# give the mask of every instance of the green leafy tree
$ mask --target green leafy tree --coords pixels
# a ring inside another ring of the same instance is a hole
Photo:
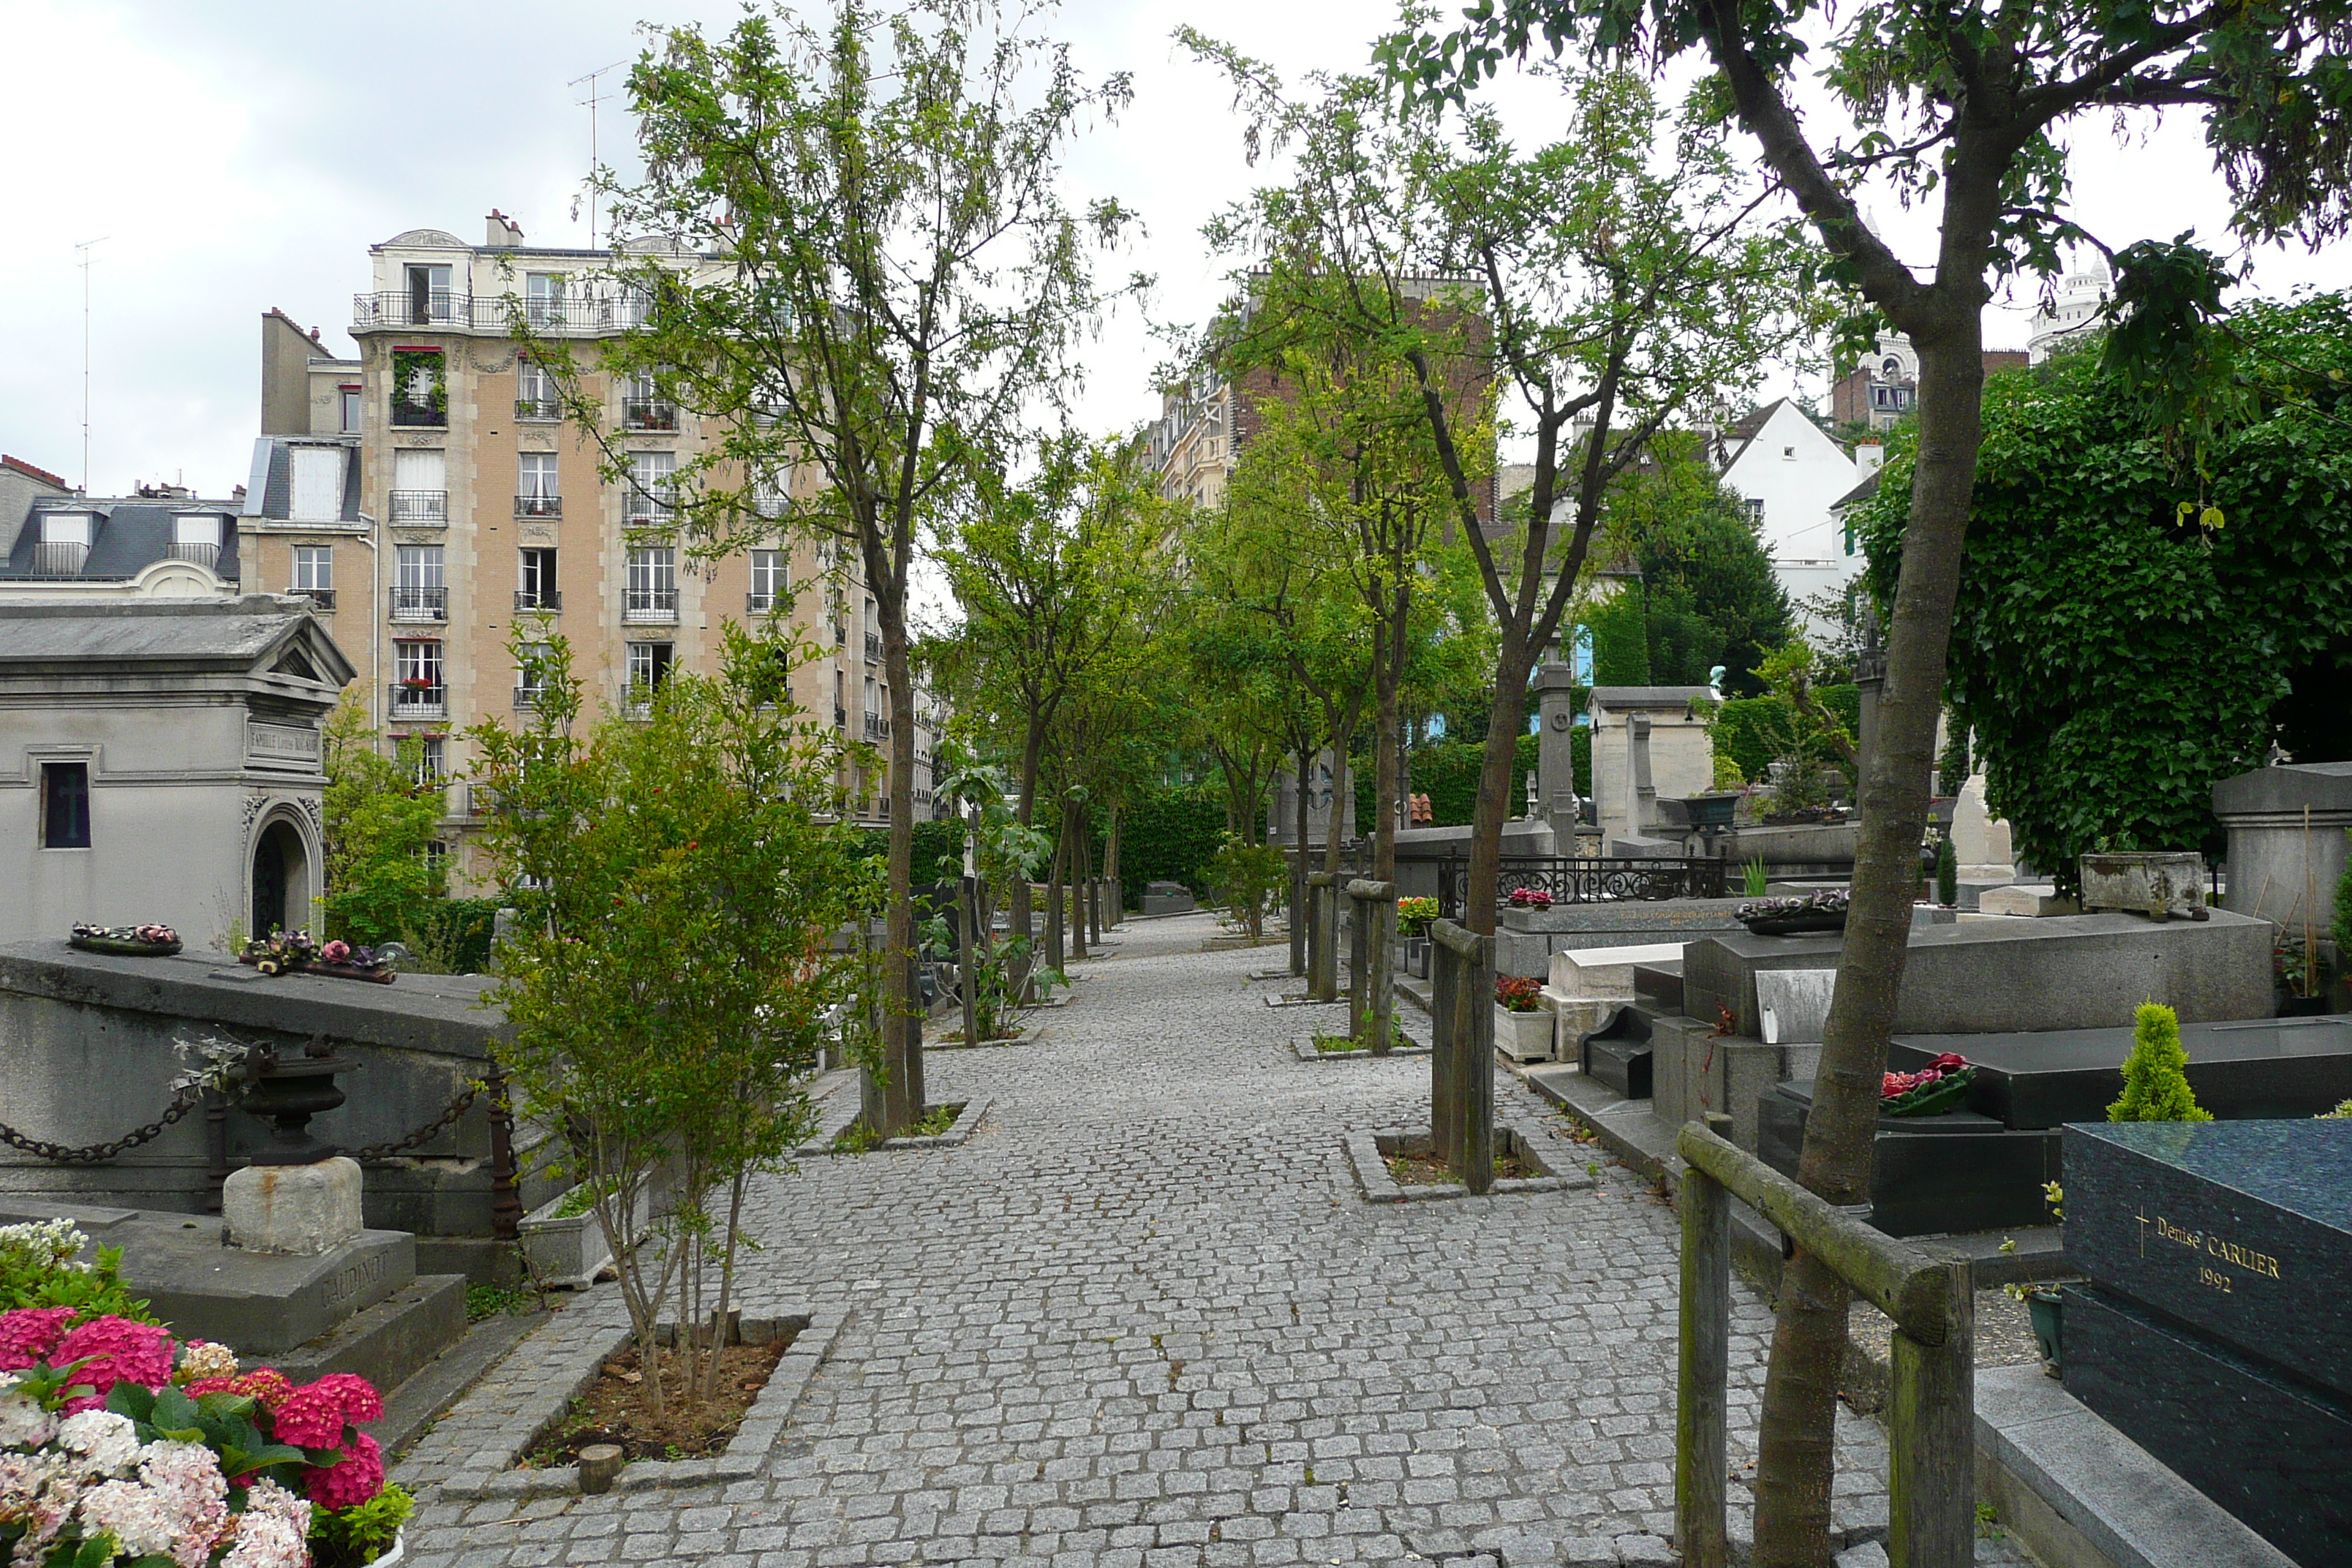
[[[2171,1007],[2151,1003],[2142,1005],[2136,1013],[2134,1046],[2123,1067],[2124,1089],[2120,1099],[2107,1108],[2108,1121],[2200,1122],[2211,1121],[2211,1115],[2199,1107],[2186,1076],[2188,1058],[2180,1041],[2177,1013]]]
[[[1919,452],[1891,630],[1847,930],[1799,1175],[1831,1204],[1855,1203],[1866,1193],[1881,1080],[1902,978],[1952,616],[1980,444],[1982,311],[1998,277],[2056,271],[2060,244],[2083,233],[2068,217],[2063,129],[2071,122],[2195,105],[2248,238],[2299,233],[2315,244],[2345,230],[2352,151],[2352,54],[2341,0],[2284,0],[2247,7],[2166,0],[2127,10],[2074,0],[2030,6],[1978,0],[1920,7],[1874,0],[1829,16],[1804,0],[1498,0],[1472,8],[1451,34],[1402,33],[1380,51],[1392,76],[1420,98],[1457,98],[1504,63],[1538,51],[1705,57],[1704,100],[1753,135],[1763,164],[1791,195],[1878,318],[1908,334],[1920,353]],[[1827,1559],[1837,1365],[1843,1349],[1849,1292],[1824,1261],[1801,1250],[1785,1271],[1760,1419],[1756,1548],[1758,1568],[1811,1568]],[[1932,269],[1922,276],[1864,223],[1857,196],[1869,178],[1891,181],[1905,201],[1940,205]],[[1797,110],[1800,79],[1826,88]]]
[[[1948,836],[1938,840],[1934,877],[1937,901],[1948,907],[1958,903],[1958,866],[1956,849],[1951,838]]]
[[[1712,666],[1725,667],[1727,696],[1753,696],[1764,690],[1756,670],[1767,654],[1787,641],[1792,631],[1791,608],[1751,516],[1722,485],[1689,432],[1670,431],[1652,439],[1644,462],[1622,476],[1608,493],[1604,524],[1611,537],[1630,553],[1642,572],[1653,678],[1663,684],[1706,684]]]
[[[1983,445],[1956,606],[1949,689],[1955,734],[1974,731],[1990,801],[2011,823],[2020,854],[2071,889],[2081,854],[2109,848],[2174,849],[2213,841],[2212,783],[2262,763],[2274,741],[2302,761],[2352,759],[2352,297],[2334,294],[2240,305],[2224,322],[2233,341],[2241,400],[2194,439],[2200,454],[2176,469],[2126,378],[2088,349],[1988,384]],[[1857,534],[1883,592],[1904,568],[1915,451],[1898,439],[1886,482],[1857,516]],[[2179,512],[2184,491],[2226,521],[2210,530]]]
[[[322,762],[327,780],[321,801],[325,867],[325,934],[368,945],[413,937],[428,928],[446,892],[444,872],[427,848],[438,837],[446,805],[442,782],[425,777],[422,741],[404,737],[388,758],[357,699],[347,694],[323,728]]]
[[[583,727],[566,640],[512,649],[542,693],[527,729],[488,721],[472,731],[479,776],[493,802],[484,837],[522,916],[501,949],[502,977],[488,994],[505,1009],[513,1035],[500,1055],[529,1113],[557,1130],[567,1172],[585,1185],[614,1257],[644,1367],[646,1404],[658,1415],[674,1395],[696,1405],[714,1393],[719,1345],[710,1334],[678,1334],[669,1373],[656,1331],[667,1312],[689,1326],[728,1321],[751,1178],[779,1164],[817,1125],[805,1089],[838,1014],[856,1011],[871,979],[832,936],[877,901],[855,830],[841,820],[838,736],[792,703],[790,669],[815,653],[727,624],[719,676],[674,675],[646,703]],[[648,1210],[653,1174],[675,1173],[666,1213]]]
[[[708,554],[793,534],[817,537],[855,559],[877,607],[891,723],[887,753],[890,828],[881,1052],[865,1086],[869,1125],[901,1133],[924,1113],[919,1010],[908,990],[916,942],[912,863],[915,692],[909,650],[909,579],[929,523],[948,514],[958,491],[1023,448],[1031,419],[1071,393],[1069,350],[1098,305],[1085,257],[1088,241],[1114,239],[1127,215],[1108,199],[1074,212],[1059,197],[1059,157],[1084,125],[1125,105],[1127,78],[1086,84],[1067,56],[993,0],[843,0],[827,13],[751,10],[722,37],[690,26],[656,27],[628,83],[646,178],[609,191],[616,235],[657,237],[625,271],[651,305],[641,327],[605,346],[604,369],[650,375],[659,394],[721,435],[679,462],[675,501],[679,529]],[[687,274],[667,247],[725,257],[725,265]],[[542,346],[562,379],[570,362],[561,341]],[[594,410],[568,396],[583,428],[601,429]]]

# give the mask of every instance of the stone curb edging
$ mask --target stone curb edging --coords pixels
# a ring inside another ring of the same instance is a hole
[[[1010,1037],[983,1039],[976,1044],[968,1044],[960,1040],[926,1041],[921,1048],[927,1053],[1009,1047],[1042,1043],[1046,1032],[1045,1026],[1039,1025],[1024,1028]]]
[[[791,1347],[779,1362],[721,1456],[708,1459],[634,1462],[623,1468],[613,1489],[623,1492],[666,1489],[751,1479],[758,1475],[819,1365],[830,1355],[847,1317],[847,1308],[835,1306],[783,1311],[769,1321],[799,1328]],[[441,1494],[451,1499],[514,1500],[580,1494],[577,1466],[518,1470],[510,1467],[556,1422],[609,1358],[628,1345],[632,1331],[625,1321],[562,1353],[536,1395],[503,1415],[496,1445],[469,1454],[464,1465],[440,1483]],[[462,1422],[471,1396],[443,1420]],[[559,1321],[538,1331],[542,1333],[564,1327]]]
[[[1290,1047],[1292,1054],[1303,1062],[1321,1063],[1338,1061],[1379,1060],[1369,1049],[1340,1052],[1325,1052],[1317,1048],[1310,1034],[1291,1037]],[[1386,1059],[1429,1057],[1433,1052],[1433,1047],[1418,1043],[1393,1048]]]
[[[1379,1205],[1466,1198],[1472,1194],[1459,1183],[1400,1184],[1390,1175],[1378,1144],[1378,1139],[1428,1138],[1428,1128],[1395,1128],[1349,1132],[1342,1140],[1366,1201]],[[1575,1170],[1541,1177],[1495,1180],[1487,1196],[1498,1196],[1590,1189],[1597,1184],[1590,1172]],[[1518,1123],[1497,1119],[1496,1131],[1508,1131],[1524,1144],[1541,1148],[1544,1164],[1556,1170],[1567,1163],[1568,1156],[1553,1146],[1554,1141],[1539,1132],[1534,1134]]]
[[[957,1147],[968,1142],[992,1104],[992,1098],[976,1098],[967,1100],[962,1110],[945,1132],[934,1136],[893,1138],[877,1143],[862,1152]],[[819,1139],[790,1151],[791,1159],[829,1158],[835,1156],[834,1141],[857,1120],[861,1112],[857,1099],[852,1095],[847,1113],[828,1121]]]

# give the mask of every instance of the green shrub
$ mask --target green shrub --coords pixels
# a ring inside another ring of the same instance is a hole
[[[2109,1121],[2203,1122],[2212,1118],[2198,1105],[2185,1074],[2187,1058],[2180,1042],[2177,1014],[2168,1006],[2151,1003],[2141,1005],[2137,1012],[2134,1047],[2124,1067],[2124,1093],[2106,1110]]]
[[[453,898],[434,900],[414,916],[405,940],[423,962],[419,971],[464,974],[481,973],[488,970],[496,913],[509,901],[502,897]]]
[[[58,1219],[0,1226],[0,1311],[68,1306],[84,1317],[115,1315],[150,1323],[157,1321],[146,1311],[146,1301],[131,1298],[120,1277],[121,1248],[100,1247],[94,1263],[75,1261],[88,1239],[68,1220]]]
[[[1936,898],[1939,903],[1948,906],[1958,903],[1958,865],[1956,849],[1949,836],[1938,841],[1935,871]]]
[[[965,826],[961,821],[953,819],[919,820],[914,826],[910,879],[915,885],[956,881],[962,874]],[[887,858],[888,848],[888,829],[870,828],[860,831],[861,852],[864,856]]]
[[[1484,742],[1438,742],[1411,752],[1409,791],[1430,796],[1433,826],[1468,826],[1474,819],[1479,772],[1484,761]],[[1540,736],[1523,733],[1515,738],[1515,752],[1507,816],[1516,816],[1524,810],[1526,773],[1538,770]],[[1590,795],[1590,727],[1580,726],[1571,732],[1571,754],[1580,795]],[[1359,769],[1354,777],[1359,828],[1368,834],[1372,824],[1374,783],[1368,769]]]

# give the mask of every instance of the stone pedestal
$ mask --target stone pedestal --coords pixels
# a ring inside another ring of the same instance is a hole
[[[2216,782],[2210,793],[2214,813],[2227,835],[2228,890],[2221,902],[2232,911],[2259,916],[2298,930],[2305,917],[2323,929],[2331,921],[2335,890],[2347,861],[2347,827],[2352,827],[2352,762],[2289,764],[2263,768]]]
[[[339,1156],[304,1166],[252,1165],[232,1173],[223,1185],[223,1213],[232,1245],[249,1252],[310,1257],[326,1253],[356,1237],[362,1230],[361,1170],[355,1161]]]

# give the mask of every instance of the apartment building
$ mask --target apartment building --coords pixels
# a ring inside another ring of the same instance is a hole
[[[590,706],[624,711],[674,670],[715,671],[724,624],[779,616],[826,653],[795,676],[794,700],[853,736],[886,747],[890,729],[877,625],[858,563],[803,540],[738,551],[714,562],[693,559],[675,527],[674,476],[719,437],[694,416],[660,400],[648,382],[619,382],[598,372],[599,347],[642,321],[645,300],[612,274],[650,253],[690,276],[718,258],[683,252],[530,247],[515,220],[493,211],[478,247],[436,228],[412,229],[370,248],[368,288],[353,299],[354,358],[330,356],[289,320],[264,318],[264,418],[261,434],[247,500],[247,589],[308,594],[358,669],[370,717],[394,739],[417,738],[429,767],[455,775],[467,765],[464,731],[486,717],[527,715],[537,696],[509,647],[562,634]],[[511,333],[514,309],[539,336],[566,339],[602,411],[604,446],[564,418],[553,380]],[[482,880],[465,843],[473,801],[453,789],[452,865],[461,884]],[[860,773],[844,779],[862,819],[878,824],[888,809],[883,777]],[[931,735],[918,734],[918,799],[929,800]],[[602,465],[607,449],[626,464],[626,477],[608,480]]]
[[[58,476],[14,456],[0,457],[0,600],[41,600],[235,598],[239,591],[238,541],[236,521],[242,499],[206,500],[178,484],[142,485],[130,497],[87,497]]]

